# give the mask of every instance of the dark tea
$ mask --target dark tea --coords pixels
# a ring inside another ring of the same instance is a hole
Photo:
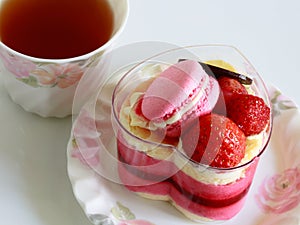
[[[90,52],[100,47],[108,41],[112,35],[114,20],[113,13],[108,0],[2,0],[0,8],[0,39],[4,44],[18,52],[31,56],[40,58],[55,59],[69,58],[79,56]]]

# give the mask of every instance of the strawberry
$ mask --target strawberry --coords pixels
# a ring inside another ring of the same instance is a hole
[[[219,98],[214,111],[219,113],[221,114],[225,114],[226,110],[226,106],[234,94],[246,94],[248,93],[246,89],[240,82],[235,79],[223,76],[218,79],[218,82],[221,90]]]
[[[197,121],[187,130],[183,132],[182,139],[182,147],[186,154],[194,161],[215,167],[224,168],[230,168],[239,164],[245,154],[246,142],[246,138],[244,134],[233,121],[224,116],[216,114],[210,114],[199,117]]]
[[[252,95],[248,94],[244,94],[240,95],[234,95],[227,106],[227,116],[237,124],[238,126],[245,134],[247,136],[258,134],[264,129],[269,121],[270,117],[270,109],[265,103],[263,99],[257,96]]]
[[[246,94],[248,93],[246,89],[240,82],[235,79],[227,77],[222,77],[218,79],[218,82],[223,93],[225,100],[230,100],[230,97],[234,94]]]

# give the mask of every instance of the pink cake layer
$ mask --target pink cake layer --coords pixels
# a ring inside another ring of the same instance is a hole
[[[213,205],[218,202],[211,201],[206,199],[198,198],[187,193],[182,189],[173,183],[168,180],[149,185],[141,186],[124,185],[127,189],[133,192],[139,193],[143,193],[148,195],[157,196],[168,196],[170,201],[177,206],[183,209],[187,211],[191,214],[196,216],[190,219],[197,220],[201,220],[202,218],[206,218],[212,220],[217,220],[219,221],[231,219],[233,217],[238,213],[244,204],[247,191],[248,191],[249,187],[244,191],[243,195],[239,196],[237,200],[227,205],[221,206],[217,206]],[[132,174],[127,169],[122,166],[125,165],[121,163],[119,166],[119,173],[121,181],[125,183],[129,180],[131,182],[135,182],[139,184],[145,181],[139,177]],[[155,200],[155,197],[151,198]]]
[[[250,187],[255,171],[258,159],[247,168],[244,178],[241,178],[235,182],[229,184],[223,185],[206,184],[196,180],[176,167],[174,163],[170,161],[163,161],[152,158],[143,152],[137,151],[126,145],[122,142],[118,140],[118,149],[120,162],[119,165],[119,172],[120,178],[124,185],[130,190],[134,192],[143,193],[154,196],[166,196],[176,205],[196,216],[203,217],[214,220],[228,220],[238,213],[243,205],[247,193]]]

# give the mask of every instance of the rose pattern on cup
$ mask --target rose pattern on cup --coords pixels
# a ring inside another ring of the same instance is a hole
[[[1,50],[0,53],[0,57],[6,69],[16,76],[17,79],[21,78],[25,78],[29,77],[29,73],[33,70],[38,66],[31,61],[22,59],[18,57],[3,50]]]
[[[31,71],[29,76],[29,80],[32,76],[33,77],[37,80],[37,84],[40,86],[45,86],[52,87],[56,86],[60,88],[66,88],[71,86],[75,84],[79,81],[82,76],[85,70],[78,65],[76,64],[57,64],[59,65],[51,64],[47,64],[36,68],[36,69]]]
[[[23,59],[15,55],[9,53],[5,51],[0,51],[0,56],[6,69],[14,75],[16,79],[30,86],[35,88],[40,87],[49,88],[56,87],[64,89],[77,84],[88,68],[93,66],[98,60],[103,53],[104,52],[100,52],[90,59],[77,61],[73,63],[67,63],[63,64],[55,63],[46,63],[36,62],[28,60]]]

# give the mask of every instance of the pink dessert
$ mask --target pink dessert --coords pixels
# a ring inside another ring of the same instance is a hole
[[[144,116],[147,120],[157,124],[162,124],[166,126],[166,135],[173,137],[177,137],[180,135],[181,125],[189,121],[194,118],[211,112],[218,99],[219,93],[219,87],[216,80],[212,77],[209,77],[202,67],[196,61],[186,60],[171,66],[165,70],[151,83],[141,99],[141,110],[137,114]],[[181,115],[176,117],[178,118],[171,119],[180,113]]]
[[[190,219],[197,221],[221,221],[230,219],[240,211],[250,188],[259,158],[257,156],[262,150],[264,143],[263,139],[268,138],[265,131],[269,129],[270,115],[270,110],[261,98],[247,93],[251,91],[251,87],[227,80],[219,82],[222,78],[215,79],[207,73],[202,64],[196,61],[186,60],[170,66],[166,68],[162,66],[159,71],[155,70],[153,77],[145,80],[128,92],[128,96],[123,99],[117,113],[120,126],[117,133],[118,137],[117,143],[119,159],[119,177],[126,188],[144,197],[156,200],[170,201],[177,209]],[[224,95],[226,110],[230,115],[224,115],[224,110],[220,110],[220,103]]]

